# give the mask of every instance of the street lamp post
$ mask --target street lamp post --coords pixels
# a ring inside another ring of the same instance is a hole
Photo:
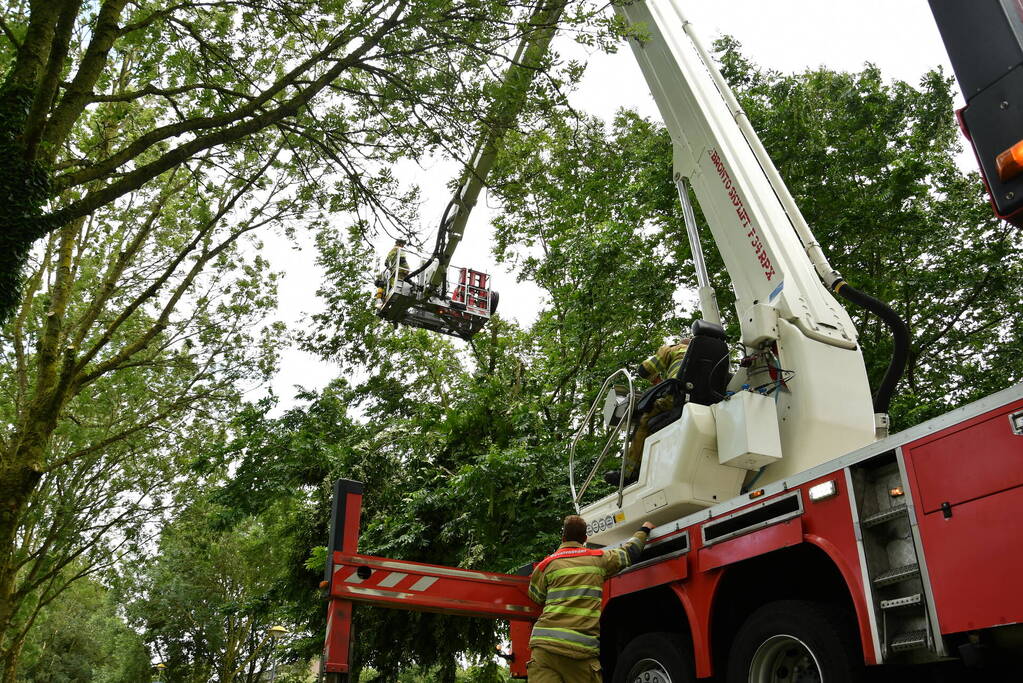
[[[275,625],[268,630],[268,635],[274,640],[274,647],[272,654],[273,663],[270,683],[275,683],[277,668],[277,662],[276,649],[277,641],[286,635],[288,632],[286,628],[279,625]]]

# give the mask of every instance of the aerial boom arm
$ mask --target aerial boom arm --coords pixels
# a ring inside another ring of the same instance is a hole
[[[467,222],[499,154],[505,138],[526,105],[531,84],[537,73],[541,71],[558,23],[569,0],[538,0],[536,7],[522,27],[521,40],[500,83],[496,85],[486,117],[480,123],[480,136],[442,216],[433,250],[414,271],[407,266],[400,245],[396,245],[392,264],[378,276],[377,315],[396,324],[409,325],[469,339],[484,326],[496,310],[499,294],[491,288],[489,276],[482,271],[470,268],[452,268],[451,261],[464,235]],[[457,279],[452,283],[448,282],[449,272]]]
[[[875,412],[857,332],[849,314],[831,292],[843,284],[842,276],[831,266],[738,101],[681,10],[682,0],[639,0],[614,6],[614,11],[637,30],[630,43],[672,140],[674,177],[678,185],[698,275],[701,310],[708,321],[719,317],[700,252],[699,236],[688,202],[688,186],[692,188],[732,285],[743,346],[751,362],[738,368],[728,388],[736,392],[784,384],[785,391],[774,391],[771,412],[776,414],[782,457],[767,468],[760,482],[772,481],[867,444],[875,438]]]
[[[477,144],[442,221],[434,254],[437,265],[430,276],[427,285],[427,291],[436,291],[443,286],[445,272],[464,234],[467,221],[476,203],[503,144],[504,138],[515,122],[525,105],[531,83],[541,68],[567,0],[549,0],[540,2],[529,21],[529,25],[505,74],[487,117],[482,123],[485,132]]]
[[[740,316],[756,304],[768,304],[809,338],[831,345],[856,349],[856,331],[846,311],[825,289],[841,277],[828,262],[737,101],[676,3],[671,0],[651,0],[614,6],[617,13],[647,33],[642,39],[632,41],[633,50],[672,138],[676,179],[687,178],[693,187],[732,281]]]

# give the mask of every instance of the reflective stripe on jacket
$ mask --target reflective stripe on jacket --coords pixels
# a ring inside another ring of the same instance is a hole
[[[681,367],[688,345],[684,343],[661,346],[655,354],[643,361],[642,365],[649,374],[650,379],[657,377],[664,380],[676,377]]]
[[[605,579],[631,565],[641,555],[648,533],[641,529],[627,542],[618,548],[603,550],[590,550],[575,542],[564,542],[556,552],[537,565],[532,574],[529,589],[529,598],[544,606],[540,617],[534,626],[529,644],[531,648],[540,648],[572,658],[586,658],[599,656],[599,636],[603,586]]]

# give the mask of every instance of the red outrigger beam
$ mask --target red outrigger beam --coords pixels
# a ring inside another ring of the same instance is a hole
[[[512,676],[526,677],[525,665],[529,658],[528,640],[533,622],[539,617],[540,607],[527,597],[529,576],[493,573],[362,555],[357,552],[362,498],[362,483],[340,479],[335,485],[326,576],[329,603],[323,669],[332,683],[347,683],[350,669],[352,602],[367,602],[383,607],[466,616],[509,620],[512,650],[509,660]]]

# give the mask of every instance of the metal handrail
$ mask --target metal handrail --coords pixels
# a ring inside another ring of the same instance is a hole
[[[579,513],[579,503],[619,434],[624,430],[626,435],[622,448],[622,462],[620,470],[617,507],[622,508],[624,482],[625,478],[624,474],[628,447],[628,439],[635,400],[633,388],[633,379],[629,371],[623,368],[611,374],[604,382],[582,423],[573,438],[570,448],[569,470],[570,486],[574,508]],[[628,402],[625,415],[612,430],[604,446],[593,467],[577,494],[575,485],[574,468],[575,451],[577,445],[595,412],[613,381],[619,374],[624,375],[628,384]]]

